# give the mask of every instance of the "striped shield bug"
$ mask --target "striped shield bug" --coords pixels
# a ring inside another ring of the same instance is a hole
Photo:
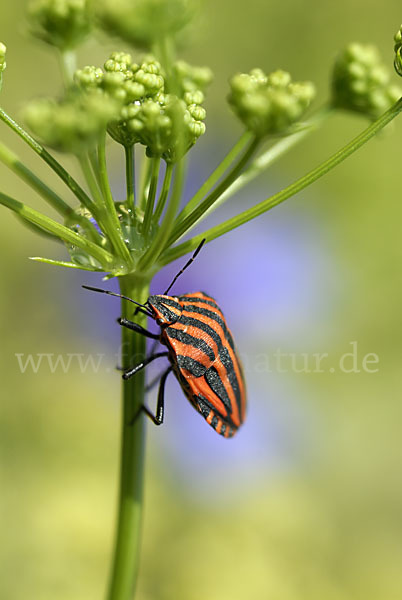
[[[212,297],[202,292],[191,293],[179,296],[170,296],[168,293],[178,278],[190,265],[206,240],[202,240],[192,257],[179,272],[163,294],[150,296],[145,304],[141,304],[132,299],[110,291],[88,286],[82,286],[90,290],[120,297],[137,305],[137,309],[156,321],[160,328],[160,334],[152,333],[136,323],[127,319],[118,319],[120,325],[149,338],[159,341],[167,350],[162,352],[152,353],[140,363],[124,371],[123,378],[128,379],[159,357],[168,357],[170,364],[160,377],[156,414],[152,413],[147,406],[141,407],[157,426],[162,424],[164,419],[164,393],[166,380],[171,371],[175,375],[186,397],[195,408],[218,433],[226,438],[232,437],[245,419],[246,399],[245,384],[241,366],[232,337],[221,309]]]

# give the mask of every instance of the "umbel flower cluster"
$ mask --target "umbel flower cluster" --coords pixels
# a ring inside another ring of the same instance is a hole
[[[87,92],[95,91],[102,92],[120,104],[115,118],[109,122],[108,131],[115,140],[125,146],[130,146],[138,142],[146,147],[148,156],[161,156],[168,162],[174,162],[186,152],[205,131],[204,120],[207,114],[202,106],[205,90],[212,78],[212,74],[208,68],[193,67],[182,61],[173,64],[173,79],[177,93],[169,93],[167,83],[160,63],[150,56],[139,64],[133,62],[130,54],[114,51],[104,65],[104,70],[90,65],[76,72],[75,80],[79,87]]]
[[[389,69],[383,64],[378,50],[375,46],[353,43],[348,46],[339,56],[335,63],[332,83],[334,104],[338,107],[364,114],[372,118],[376,118],[384,112],[401,97],[401,89],[391,82],[391,75]]]
[[[257,67],[248,74],[237,74],[230,81],[231,92],[229,96],[229,101],[234,110],[246,127],[260,136],[287,132],[292,125],[299,120],[315,97],[315,86],[310,82],[292,82],[290,74],[280,69],[268,75]]]
[[[180,244],[174,245],[208,214],[265,168],[337,109],[359,112],[375,120],[400,97],[400,89],[391,83],[389,71],[383,64],[375,47],[353,43],[340,54],[333,68],[330,100],[307,121],[303,120],[315,96],[315,86],[309,81],[293,82],[290,74],[279,69],[267,74],[260,68],[234,75],[229,82],[228,102],[245,130],[239,140],[195,194],[179,212],[185,175],[184,156],[205,132],[205,94],[213,76],[209,68],[193,66],[175,57],[175,41],[190,25],[198,5],[194,0],[102,0],[96,3],[84,0],[32,0],[29,10],[30,32],[56,50],[61,60],[65,90],[63,97],[34,100],[24,109],[24,118],[36,140],[1,109],[0,116],[50,167],[74,193],[79,202],[79,206],[71,206],[33,174],[22,173],[15,156],[4,149],[0,158],[61,214],[63,225],[7,197],[1,201],[24,217],[22,221],[65,241],[72,262],[52,261],[63,266],[105,271],[110,276],[152,272],[152,265],[166,263],[195,248],[200,239],[196,236]],[[102,67],[90,65],[76,68],[75,48],[98,28],[141,50],[141,54],[119,50],[111,53]],[[125,148],[126,198],[114,198],[107,179],[106,134]],[[210,240],[262,213],[302,188],[292,186],[280,194],[280,200],[271,198],[203,234]],[[78,158],[87,189],[81,186],[47,150],[45,146],[73,154]],[[401,50],[400,30],[395,37],[395,67],[399,70]],[[263,145],[281,136],[287,136],[287,143],[272,146],[263,152]],[[5,67],[5,46],[0,43],[0,85]],[[143,155],[135,158],[134,147],[143,149]],[[137,176],[140,163],[142,176]]]

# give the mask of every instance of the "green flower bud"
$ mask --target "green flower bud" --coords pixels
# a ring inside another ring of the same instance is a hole
[[[192,92],[186,92],[183,97],[187,105],[195,104],[199,105],[203,103],[205,98],[203,92],[199,90]]]
[[[287,132],[294,123],[299,120],[315,96],[315,86],[309,82],[292,83],[289,73],[279,70],[274,72],[267,76],[261,69],[254,69],[248,74],[237,74],[230,80],[231,92],[228,99],[234,111],[245,125],[249,129],[259,136],[271,134],[278,134]]]
[[[94,66],[87,66],[82,69],[76,71],[74,75],[74,80],[77,85],[85,89],[94,88],[98,87],[102,84],[104,76],[102,69],[98,68]]]
[[[203,121],[206,117],[206,112],[204,108],[196,104],[192,104],[188,106],[188,111],[191,116],[196,121]]]
[[[150,98],[146,100],[133,111],[126,110],[127,127],[136,137],[138,142],[146,146],[148,155],[162,157],[168,162],[174,162],[186,152],[205,131],[205,126],[202,120],[206,116],[203,108],[195,104],[188,108],[185,102],[170,94],[161,94],[156,101]]]
[[[88,4],[88,0],[33,0],[28,9],[32,35],[62,50],[72,49],[82,42],[89,32],[91,28],[90,14]]]
[[[394,66],[397,73],[401,76],[402,76],[402,24],[400,28],[397,32],[394,37],[395,44],[394,49],[395,55],[394,62]]]
[[[60,151],[69,152],[79,154],[83,151],[97,142],[100,136],[106,129],[107,123],[119,114],[120,106],[114,100],[97,89],[86,93],[73,93],[68,97],[60,101],[49,99],[43,99],[30,103],[25,110],[25,120],[33,132],[46,144]]]
[[[151,48],[155,42],[178,33],[190,22],[197,7],[198,1],[194,0],[101,0],[97,6],[97,12],[102,27],[110,33],[118,36],[130,44],[144,48]]]
[[[198,67],[190,65],[184,61],[177,61],[174,65],[174,69],[176,77],[182,88],[183,92],[190,92],[205,91],[205,90],[211,82],[213,77],[212,71],[207,67]]]
[[[352,43],[340,54],[335,63],[332,78],[332,101],[335,107],[363,114],[370,118],[375,119],[388,109],[401,95],[401,91],[394,85],[390,85],[390,73],[383,63],[376,47],[371,45],[363,45],[356,43]]]
[[[5,59],[6,53],[6,46],[2,43],[0,41],[0,90],[1,92],[2,84],[2,74],[3,72],[6,68],[6,63]]]

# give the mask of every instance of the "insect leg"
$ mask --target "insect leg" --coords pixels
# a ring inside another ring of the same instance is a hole
[[[147,337],[152,339],[159,340],[159,335],[148,331],[140,325],[129,320],[124,318],[118,318],[117,320],[120,325],[125,327]]]
[[[170,354],[166,351],[165,352],[161,352],[151,355],[147,357],[140,363],[129,369],[125,370],[122,377],[126,380],[130,378],[154,360],[160,357],[166,357]]]
[[[162,425],[164,418],[164,399],[165,385],[167,377],[171,373],[173,368],[170,366],[162,375],[160,379],[160,383],[159,387],[156,412],[155,416],[146,405],[142,405],[142,409],[148,417],[152,420],[155,425]]]
[[[145,405],[143,405],[134,417],[130,423],[131,426],[134,423],[142,410],[146,415],[152,420],[155,425],[160,425],[163,423],[164,415],[164,395],[166,379],[172,370],[172,366],[169,366],[159,379],[160,383],[159,388],[156,413],[155,416],[150,409]]]

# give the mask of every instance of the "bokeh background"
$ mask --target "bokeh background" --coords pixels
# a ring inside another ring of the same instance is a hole
[[[402,597],[402,467],[401,432],[402,411],[401,276],[402,254],[401,151],[402,119],[311,188],[252,223],[207,246],[176,286],[177,293],[203,289],[214,295],[224,308],[245,364],[249,395],[249,415],[243,428],[233,440],[220,439],[193,411],[173,378],[168,385],[166,424],[161,428],[148,427],[145,514],[138,600],[272,599],[279,600],[392,600]],[[117,300],[95,296],[81,289],[81,283],[101,284],[99,277],[32,263],[27,256],[65,257],[64,248],[27,232],[6,209],[0,207],[0,413],[0,520],[0,596],[5,599],[94,600],[104,596],[114,527],[119,445],[119,376],[114,371],[119,341]],[[225,101],[228,79],[234,72],[259,66],[268,71],[279,67],[289,70],[295,78],[315,80],[319,91],[316,107],[328,97],[329,70],[338,51],[350,41],[375,42],[392,69],[393,36],[402,19],[400,2],[353,1],[210,1],[182,56],[193,63],[210,65],[216,75],[208,100],[207,134],[192,152],[187,194],[200,183],[241,132]],[[56,57],[26,35],[25,0],[14,0],[1,6],[0,38],[9,48],[1,104],[17,117],[25,99],[60,91]],[[367,125],[363,119],[340,113],[215,215],[211,223],[269,196],[323,160]],[[20,372],[16,354],[102,354],[100,372],[81,371],[75,359],[66,373],[60,367],[52,374],[44,361],[38,372]],[[267,363],[278,349],[285,353],[329,353],[324,373],[284,372]],[[378,373],[343,373],[337,367],[340,357],[351,349],[356,341],[359,365],[367,352],[379,355]],[[41,210],[45,206],[0,164],[1,189]],[[54,186],[59,183],[4,125],[0,137]],[[123,154],[111,146],[109,155],[114,189],[123,195]],[[80,52],[80,64],[102,63],[109,48],[90,42]],[[153,291],[160,291],[183,261],[167,267],[153,283]],[[76,173],[73,160],[65,163]]]

